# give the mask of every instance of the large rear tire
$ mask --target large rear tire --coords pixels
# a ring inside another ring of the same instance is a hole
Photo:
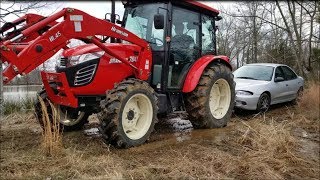
[[[90,115],[90,113],[81,111],[78,110],[70,107],[62,106],[57,106],[57,110],[59,111],[60,119],[60,129],[64,131],[65,132],[74,131],[82,129],[84,125],[88,122],[88,118]],[[36,118],[42,127],[43,127],[43,119],[42,121],[43,114],[41,105],[39,99],[37,98],[34,105],[35,109],[35,114]],[[47,94],[45,90],[41,90],[38,94],[40,97],[44,102],[46,106],[49,118],[52,118],[52,111]],[[52,119],[49,120],[52,122]]]
[[[220,128],[226,126],[231,117],[234,105],[235,93],[235,85],[233,80],[233,76],[231,70],[223,64],[213,64],[205,69],[201,77],[197,86],[193,92],[186,94],[186,109],[189,115],[189,119],[195,128]]]
[[[154,126],[157,121],[157,113],[158,109],[157,104],[157,99],[152,88],[145,82],[137,79],[129,79],[123,81],[115,86],[115,88],[107,92],[106,99],[101,101],[101,111],[98,116],[101,125],[99,129],[105,141],[113,145],[118,148],[127,148],[140,145],[144,143],[148,140],[151,133],[154,129]]]

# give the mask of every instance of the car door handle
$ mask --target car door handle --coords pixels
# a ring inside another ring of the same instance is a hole
[[[288,86],[288,84],[285,85]]]

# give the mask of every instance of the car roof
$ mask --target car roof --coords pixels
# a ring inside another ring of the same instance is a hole
[[[284,64],[270,63],[253,63],[244,65],[245,66],[259,65],[264,66],[278,67],[279,66],[288,66]]]

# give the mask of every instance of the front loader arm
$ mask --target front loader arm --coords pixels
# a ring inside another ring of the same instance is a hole
[[[108,54],[116,58],[135,69],[135,76],[140,79],[147,80],[150,73],[150,67],[152,63],[151,50],[148,43],[125,29],[107,21],[96,18],[79,10],[70,8],[64,8],[64,9],[54,14],[27,28],[20,33],[10,39],[0,42],[1,49],[0,50],[1,58],[3,62],[8,62],[9,66],[4,70],[3,75],[4,83],[8,82],[19,74],[25,75],[53,56],[56,52],[65,47],[71,39],[78,39],[80,40],[87,39],[91,42],[99,47]],[[136,66],[131,63],[126,59],[110,51],[96,36],[97,35],[107,36],[124,40],[140,46],[141,48]],[[20,45],[20,52],[15,51],[11,48],[13,44],[20,44],[18,43],[14,43],[22,39],[54,22],[59,18],[63,18],[62,22],[57,23],[41,35],[26,45]]]
[[[39,15],[30,13],[18,18],[12,22],[7,22],[0,28],[0,32],[3,36],[6,32],[6,36],[5,37],[1,37],[0,41],[3,41],[11,39],[24,30],[36,23],[46,18],[46,17]],[[19,43],[24,42],[28,42],[33,40],[43,33],[44,32],[49,28],[58,23],[54,21],[54,22],[51,23],[46,26],[48,27],[45,27],[37,32],[32,33],[28,36],[25,37],[19,41]],[[12,31],[8,32],[8,31],[12,29],[14,29]]]

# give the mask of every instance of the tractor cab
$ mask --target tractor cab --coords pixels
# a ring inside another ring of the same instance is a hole
[[[183,83],[192,64],[201,57],[208,54],[216,55],[215,21],[222,19],[218,15],[218,11],[212,8],[199,3],[191,1],[156,2],[127,1],[123,3],[126,9],[124,14],[122,26],[129,31],[132,32],[149,43],[152,49],[153,62],[152,73],[149,79],[151,86],[159,92],[176,91],[180,91],[183,87]]]

